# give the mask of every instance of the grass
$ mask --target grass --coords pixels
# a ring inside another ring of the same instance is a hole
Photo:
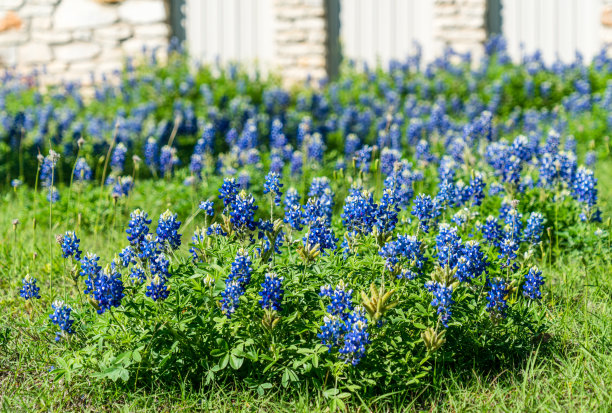
[[[190,214],[200,194],[186,195],[179,178],[170,182],[156,181],[140,181],[125,205],[98,201],[98,188],[80,197],[81,211],[75,211],[76,193],[54,205],[50,226],[48,205],[42,195],[25,188],[4,193],[0,209],[0,309],[0,382],[1,406],[4,411],[52,410],[57,411],[194,411],[327,411],[331,402],[321,390],[296,386],[287,389],[273,388],[262,396],[242,383],[226,383],[222,386],[194,386],[191,381],[171,388],[163,384],[132,388],[118,383],[94,381],[81,376],[55,381],[48,371],[62,350],[53,342],[45,314],[54,297],[43,295],[43,299],[25,306],[18,294],[21,279],[27,273],[37,277],[42,287],[48,282],[51,264],[55,274],[65,271],[53,238],[67,228],[78,227],[87,249],[95,250],[106,259],[123,244],[123,226],[132,207],[145,203],[153,217],[170,205],[184,218]],[[436,378],[417,392],[394,388],[379,396],[361,399],[358,393],[346,401],[348,410],[369,411],[426,410],[433,411],[606,411],[612,403],[609,386],[612,382],[612,306],[609,301],[612,290],[612,268],[609,255],[599,250],[587,254],[567,247],[544,271],[547,281],[545,289],[549,329],[529,354],[516,364],[484,369],[478,367],[478,360]],[[603,217],[612,214],[612,188],[608,186],[612,160],[601,160],[597,168]],[[218,183],[214,179],[200,188],[202,194],[211,194]],[[60,295],[71,287],[65,281],[58,290]],[[193,223],[183,231],[187,234],[193,230]],[[49,254],[50,248],[54,256],[52,265]],[[96,213],[83,213],[92,208]]]

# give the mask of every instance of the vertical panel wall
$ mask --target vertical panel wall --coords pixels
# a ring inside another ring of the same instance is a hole
[[[509,53],[513,60],[520,61],[525,54],[533,54],[536,50],[540,50],[545,61],[550,64],[558,58],[565,62],[573,61],[575,57],[575,52],[579,51],[583,56],[585,61],[589,61],[598,53],[601,46],[600,24],[601,0],[501,0],[501,31],[507,40]]]
[[[393,59],[404,60],[408,55],[416,53],[415,42],[421,44],[424,62],[432,60],[436,54],[434,45],[433,18],[434,0],[340,0],[340,38],[342,57],[359,61],[364,61],[373,66],[378,62],[384,65]]]
[[[185,38],[191,54],[194,58],[206,62],[216,62],[225,63],[238,61],[247,65],[258,63],[261,67],[269,66],[274,58],[274,23],[273,0],[186,0],[185,19]]]

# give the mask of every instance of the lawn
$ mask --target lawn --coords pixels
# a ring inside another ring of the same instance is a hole
[[[611,62],[602,54],[587,66],[582,63],[546,65],[533,55],[520,65],[509,62],[501,40],[492,39],[485,61],[471,66],[464,56],[449,53],[427,67],[415,57],[383,68],[344,67],[339,78],[317,87],[302,85],[284,91],[275,77],[265,79],[237,68],[192,67],[183,53],[169,50],[169,60],[155,63],[146,55],[96,87],[92,96],[73,84],[39,92],[17,74],[6,74],[0,93],[0,184],[0,387],[2,410],[321,411],[606,411],[611,403],[608,387],[612,383],[610,217],[612,213],[611,165],[608,133],[612,103]]]

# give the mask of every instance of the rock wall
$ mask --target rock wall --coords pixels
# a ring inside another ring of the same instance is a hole
[[[138,55],[144,46],[151,48],[164,47],[169,43],[170,31],[166,2],[161,0],[0,0],[0,66],[14,67],[21,72],[37,68],[43,72],[42,82],[57,82],[63,80],[78,80],[85,84],[91,81],[91,73],[97,74],[106,73],[121,67],[125,56]]]
[[[327,76],[328,40],[325,0],[275,0],[274,6],[275,24],[275,46],[276,54],[274,66],[278,68],[285,82],[289,84],[304,81],[308,79],[317,80]]]
[[[487,38],[487,0],[435,0],[434,5],[434,36],[437,42],[440,50],[447,46],[451,47],[456,51],[461,53],[470,52],[472,55],[472,61],[478,62],[484,51],[484,44]]]

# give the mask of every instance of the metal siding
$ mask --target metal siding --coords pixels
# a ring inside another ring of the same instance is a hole
[[[590,61],[598,52],[601,45],[598,15],[601,0],[501,0],[501,20],[502,32],[508,43],[508,51],[514,61],[521,61],[525,53],[530,55],[539,50],[545,62],[549,64],[554,62],[558,58],[566,62],[574,61],[576,51],[580,52],[586,61]]]
[[[270,66],[274,57],[274,33],[273,0],[185,0],[186,4],[185,17],[185,35],[187,46],[192,56],[197,59],[209,63],[219,62],[225,64],[232,62],[240,62],[244,64],[253,66],[257,64],[263,67]]]
[[[343,57],[361,62],[365,62],[372,66],[379,63],[386,68],[390,60],[404,60],[410,54],[415,52],[414,42],[418,42],[422,46],[424,59],[430,62],[435,56],[433,33],[433,0],[340,0],[340,39]]]

